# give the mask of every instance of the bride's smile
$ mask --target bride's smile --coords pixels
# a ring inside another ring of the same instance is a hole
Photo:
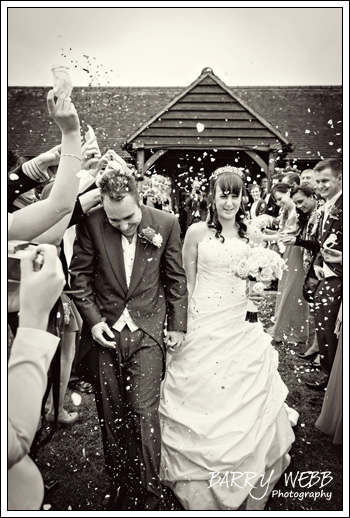
[[[225,191],[222,191],[220,187],[216,191],[215,201],[217,213],[219,218],[228,219],[234,218],[236,215],[241,203],[242,194],[240,193],[239,195]]]

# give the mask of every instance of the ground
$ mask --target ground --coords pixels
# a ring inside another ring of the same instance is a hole
[[[320,412],[320,406],[311,406],[308,400],[312,397],[318,397],[323,394],[307,388],[304,382],[314,370],[308,362],[297,357],[297,353],[306,351],[306,346],[284,343],[274,344],[279,353],[279,371],[289,390],[287,401],[289,406],[296,409],[300,415],[299,421],[294,430],[296,438],[291,451],[291,464],[274,489],[279,492],[270,497],[265,510],[276,511],[338,511],[343,509],[342,478],[342,447],[333,443],[332,438],[320,432],[314,425]],[[108,479],[104,471],[104,464],[102,444],[93,395],[83,394],[81,406],[74,406],[75,397],[69,388],[66,395],[66,409],[79,411],[80,419],[71,427],[59,426],[49,443],[38,450],[37,462],[47,487],[43,507],[52,511],[101,511],[101,502],[108,485]],[[268,296],[259,312],[260,317],[266,329],[272,324],[275,297],[273,294]],[[168,511],[179,511],[184,510],[170,490],[165,490],[161,510]],[[51,426],[46,424],[43,432],[43,436],[49,432]],[[300,474],[313,471],[313,479],[310,480],[310,473],[301,478]],[[292,481],[297,477],[294,489]],[[322,374],[314,372],[320,379]]]

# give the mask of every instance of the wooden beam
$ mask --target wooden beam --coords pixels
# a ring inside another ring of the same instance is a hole
[[[244,151],[248,150],[255,151],[270,152],[270,146],[264,145],[265,146],[249,145],[237,145],[233,144],[231,139],[230,144],[214,146],[212,143],[209,146],[208,143],[203,143],[195,145],[177,145],[173,143],[161,148],[162,149],[179,151],[180,150],[204,150],[208,151],[215,149],[219,151],[222,150],[231,150]],[[151,145],[145,145],[144,148],[146,149],[159,150],[159,146],[153,144]],[[126,145],[126,150],[130,149]]]
[[[268,175],[268,164],[255,152],[249,150],[245,150],[245,153],[253,159],[264,171],[266,175],[267,177]]]
[[[143,173],[145,173],[161,156],[165,154],[168,150],[158,150],[148,159],[144,165],[143,169]]]
[[[218,103],[224,102],[229,103],[234,103],[233,99],[227,93],[222,91],[214,93],[197,93],[192,91],[191,94],[187,94],[187,96],[181,101],[178,102],[180,103],[184,102],[189,103],[191,102],[198,103],[202,102],[207,103],[219,102]]]
[[[212,111],[237,112],[235,111],[241,112],[245,112],[245,108],[241,106],[238,102],[231,101],[219,103],[215,102],[195,103],[188,103],[185,98],[183,102],[179,102],[168,110],[170,111],[197,110],[204,111]]]
[[[182,124],[175,128],[153,127],[144,130],[141,135],[144,141],[149,137],[173,137],[175,141],[179,137],[184,138],[189,137],[196,138],[199,136],[202,138],[208,137],[221,138],[244,138],[246,137],[260,139],[270,138],[276,140],[275,136],[270,131],[265,128],[260,128],[256,129],[252,128],[211,128],[205,125],[204,130],[199,133],[196,128],[195,122],[190,128],[183,127]]]
[[[254,116],[244,111],[234,111],[231,109],[232,105],[227,105],[226,111],[205,111],[195,110],[194,104],[191,104],[191,109],[184,111],[170,110],[159,117],[156,121],[161,121],[165,119],[185,120],[188,119],[193,120],[200,121],[204,119],[208,119],[212,120],[214,119],[226,121],[227,120],[247,120],[251,121],[257,120]],[[144,128],[151,126],[150,124]],[[266,127],[263,123],[261,124]]]
[[[267,173],[268,181],[268,189],[270,189],[271,183],[271,178],[275,171],[276,160],[277,152],[274,150],[270,150],[268,160],[268,175]]]
[[[245,129],[260,129],[267,130],[259,121],[255,120],[226,120],[221,118],[221,120],[212,120],[207,118],[199,120],[179,120],[179,117],[174,119],[168,119],[160,121],[154,122],[150,128],[150,129],[161,128],[168,129],[173,128],[173,130],[181,128],[195,128],[197,123],[200,122],[205,125],[205,129],[234,129],[238,128]],[[147,129],[143,131],[149,131]]]
[[[143,148],[138,148],[137,151],[137,164],[136,162],[137,168],[137,172],[142,175],[144,172],[144,165],[145,153],[145,149]]]
[[[175,136],[171,137],[149,137],[143,135],[144,148],[162,149],[188,147],[197,147],[218,148],[225,146],[230,147],[234,146],[243,147],[247,147],[254,150],[257,147],[264,146],[268,152],[271,148],[271,146],[276,142],[272,135],[268,137],[260,138],[250,137],[238,138],[214,136],[205,137],[199,136],[187,137],[179,137]],[[137,146],[138,141],[134,142]]]

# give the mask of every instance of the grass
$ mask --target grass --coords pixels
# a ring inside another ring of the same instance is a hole
[[[285,343],[274,345],[279,353],[280,364],[279,369],[282,378],[289,389],[287,401],[289,406],[296,409],[300,415],[298,424],[294,429],[296,438],[291,450],[291,464],[274,489],[279,490],[284,494],[271,496],[266,506],[265,511],[339,511],[343,509],[342,476],[342,447],[333,443],[332,438],[320,432],[315,426],[321,407],[313,407],[308,402],[310,397],[317,397],[321,394],[306,387],[303,380],[312,377],[312,369],[309,362],[299,359],[296,353],[305,351],[306,347]],[[50,442],[38,451],[37,461],[46,485],[57,480],[56,486],[46,491],[44,502],[45,508],[54,511],[97,511],[102,510],[101,503],[109,482],[104,470],[103,448],[93,395],[82,394],[82,404],[78,407],[74,407],[71,397],[72,393],[69,388],[66,395],[66,410],[78,410],[81,418],[71,427],[59,427]],[[302,480],[293,488],[291,482],[287,483],[285,477],[289,472],[294,478],[299,472],[330,472],[331,482],[322,487],[322,474],[320,480],[314,479],[315,485],[311,488],[305,487],[310,478]],[[269,295],[259,313],[265,328],[271,327],[275,300],[274,295]],[[169,489],[165,490],[165,496],[161,510],[178,511],[184,510]],[[316,498],[309,495],[304,498],[284,495],[292,491],[302,494],[321,491],[332,494],[328,500],[324,495]],[[43,436],[51,427],[46,424]]]

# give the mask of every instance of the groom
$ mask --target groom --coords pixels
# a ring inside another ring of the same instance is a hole
[[[75,301],[83,320],[81,343],[77,355],[77,373],[93,385],[102,434],[106,466],[111,482],[109,494],[109,510],[156,510],[161,497],[161,485],[159,479],[160,449],[160,434],[158,414],[161,381],[164,375],[165,355],[163,341],[164,326],[166,321],[167,335],[165,341],[166,347],[175,347],[180,344],[186,330],[187,308],[187,291],[185,274],[182,265],[180,231],[176,216],[140,204],[135,179],[126,166],[110,161],[99,183],[102,206],[92,210],[78,226],[71,267],[72,289],[83,289],[83,293],[75,295]]]

